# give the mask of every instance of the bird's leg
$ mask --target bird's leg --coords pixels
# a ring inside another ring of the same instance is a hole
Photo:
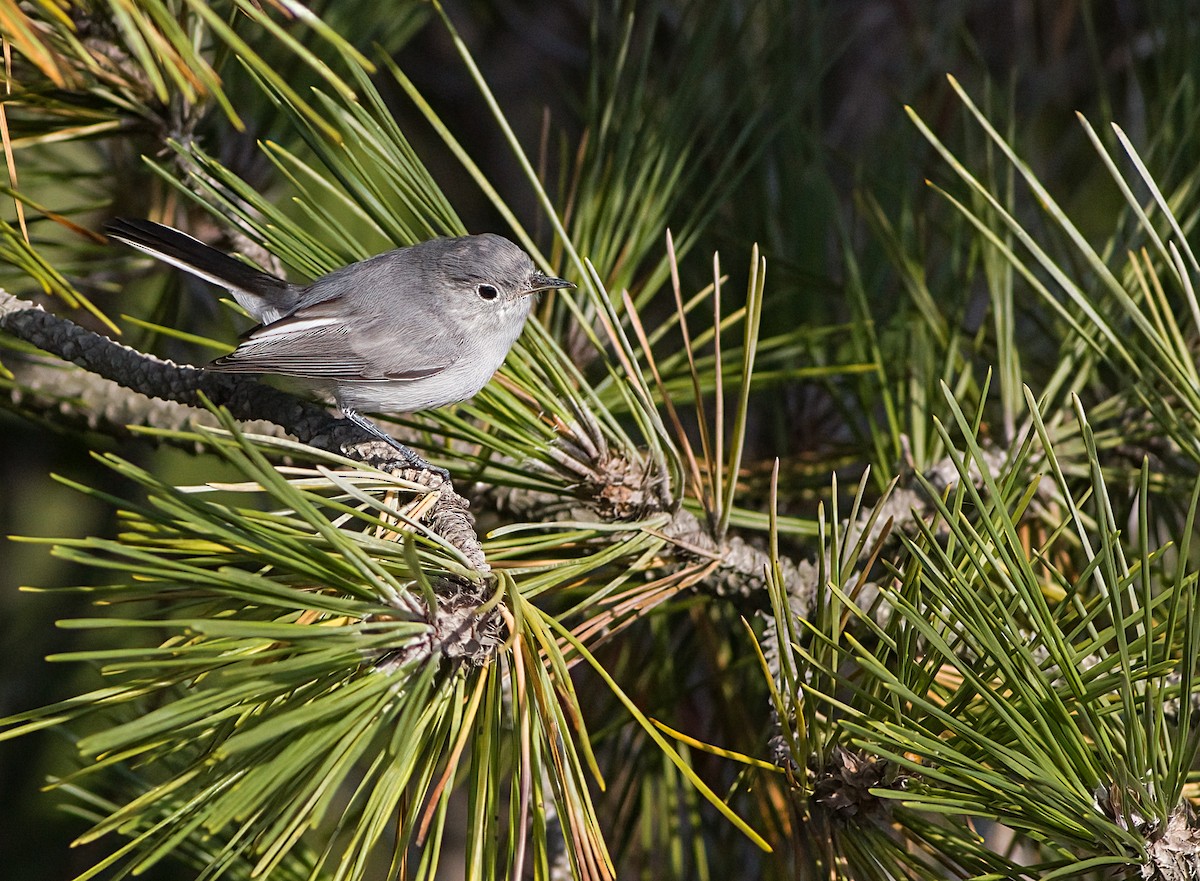
[[[440,475],[445,481],[450,482],[450,474],[446,469],[434,466],[396,439],[382,430],[374,423],[353,409],[343,407],[341,410],[345,418],[360,428],[393,447],[399,452],[406,463],[412,468],[429,471]]]

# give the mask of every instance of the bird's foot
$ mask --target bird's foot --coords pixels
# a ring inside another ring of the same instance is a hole
[[[358,427],[397,450],[407,465],[413,469],[431,472],[441,476],[445,482],[450,483],[450,474],[446,469],[433,465],[395,438],[385,432],[374,423],[353,409],[342,408],[342,412],[345,418]]]

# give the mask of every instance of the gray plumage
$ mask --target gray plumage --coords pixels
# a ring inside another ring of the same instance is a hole
[[[268,373],[291,377],[315,391],[331,396],[348,416],[361,422],[355,411],[403,413],[435,408],[473,397],[498,369],[523,327],[536,291],[573,287],[569,282],[539,273],[523,249],[495,234],[436,239],[381,254],[337,270],[303,287],[253,268],[177,230],[144,220],[115,220],[106,227],[109,236],[227,289],[261,324],[248,333],[234,352],[213,361],[207,369],[232,373]]]

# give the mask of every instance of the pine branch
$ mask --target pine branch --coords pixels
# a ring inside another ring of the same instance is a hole
[[[45,418],[61,429],[95,431],[118,439],[132,436],[130,426],[140,426],[169,431],[179,431],[201,425],[215,427],[220,423],[211,413],[168,400],[150,398],[94,373],[44,356],[22,356],[6,359],[5,365],[13,375],[8,401],[0,404],[23,414]],[[243,424],[247,431],[256,435],[282,437],[287,434],[283,428],[265,420],[257,420]],[[177,441],[182,447],[197,449],[196,440],[188,438]],[[164,434],[161,440],[170,443],[176,439]]]
[[[145,354],[48,312],[34,304],[0,290],[0,330],[139,394],[192,407],[201,407],[205,399],[228,410],[238,421],[266,420],[284,428],[302,442],[319,449],[341,454],[423,482],[441,494],[430,515],[436,531],[465,555],[482,575],[489,571],[467,503],[436,472],[415,468],[397,459],[394,450],[349,421],[332,416],[324,408],[254,380],[207,371]]]
[[[701,562],[718,564],[696,586],[715,596],[761,597],[765,607],[766,572],[774,563],[769,552],[732,534],[718,542],[704,523],[689,510],[678,508],[660,531],[671,543],[675,559],[671,566],[681,567]],[[563,507],[561,496],[536,490],[510,487],[490,487],[476,498],[518,520],[534,521],[545,519],[548,510],[554,519],[582,520],[592,516],[597,522],[617,522],[642,516],[647,511],[634,505],[614,506],[611,499],[617,484],[599,482],[587,487],[588,495],[582,501],[582,507]],[[797,604],[795,610],[799,615],[807,614],[817,587],[815,570],[810,563],[779,557],[776,561],[780,567],[784,585]]]

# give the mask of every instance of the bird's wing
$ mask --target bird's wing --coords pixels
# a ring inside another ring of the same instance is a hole
[[[430,351],[447,351],[446,347],[430,345],[434,340],[411,339],[389,339],[359,317],[353,335],[348,331],[347,316],[341,314],[336,298],[302,308],[281,320],[253,329],[235,351],[212,362],[208,369],[231,373],[268,373],[312,379],[399,382],[422,379],[441,373],[448,365],[427,356]]]

